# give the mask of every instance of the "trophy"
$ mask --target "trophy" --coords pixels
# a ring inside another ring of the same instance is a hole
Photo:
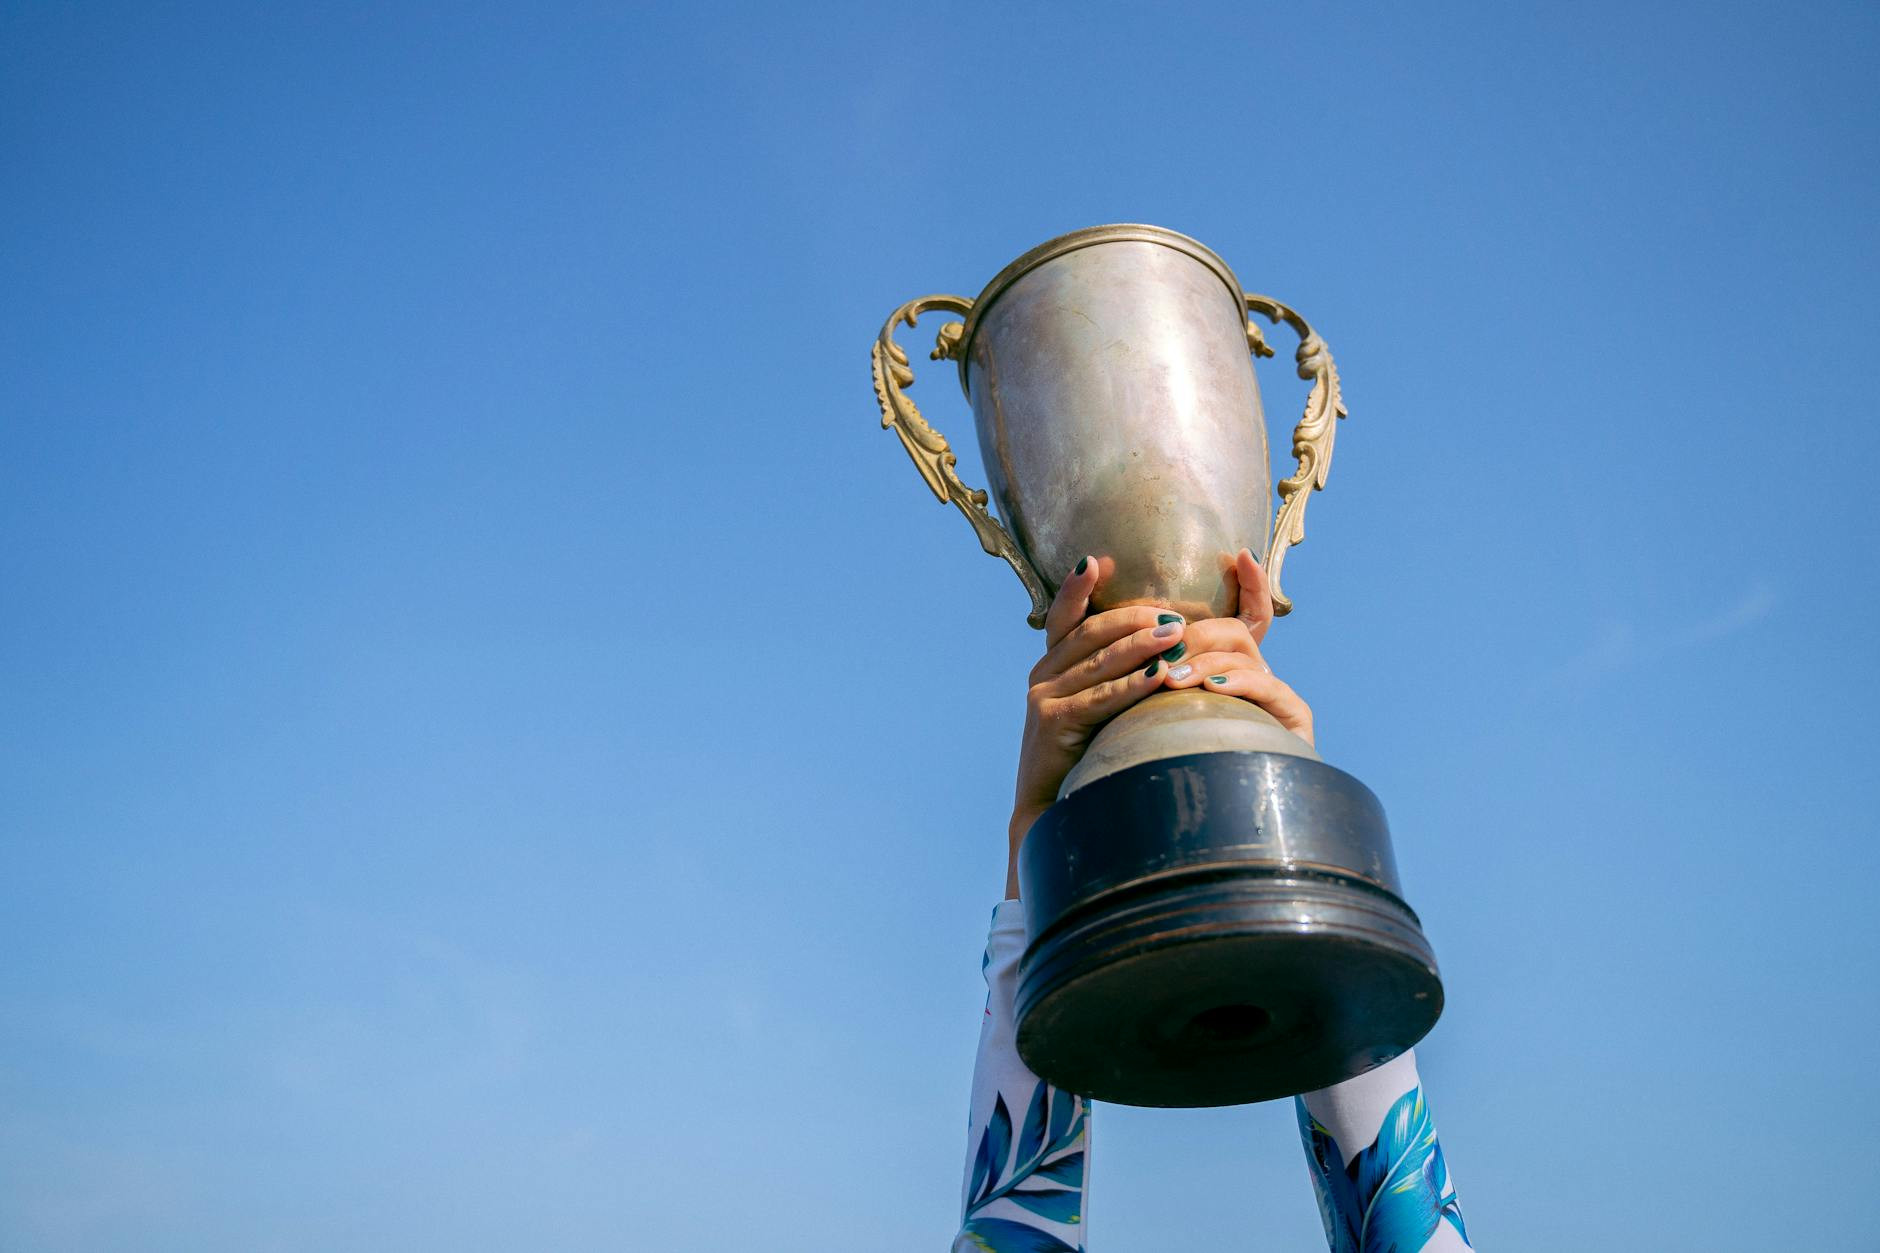
[[[1372,1069],[1413,1046],[1437,1021],[1444,997],[1433,954],[1400,887],[1383,810],[1374,794],[1248,700],[1192,688],[1154,693],[1106,723],[1020,846],[1018,871],[1028,930],[1016,1002],[1019,1054],[1038,1076],[1085,1097],[1148,1106],[1225,1106],[1311,1091]],[[1086,553],[1114,563],[1094,596],[1093,611],[1147,603],[1197,619],[1236,612],[1235,554],[1244,545],[1263,558],[1276,616],[1292,609],[1279,584],[1287,548],[1302,541],[1307,499],[1325,484],[1342,403],[1332,355],[1303,318],[1281,302],[1245,292],[1223,259],[1193,239],[1158,226],[1108,225],[1072,232],[1036,247],[1006,267],[974,298],[923,296],[894,310],[871,352],[883,426],[895,431],[935,496],[963,512],[987,553],[1009,561],[1031,596],[1030,624],[1040,628],[1055,588]],[[956,360],[1002,524],[956,472],[956,455],[906,394],[915,377],[893,333],[929,311],[959,316],[940,326],[932,359]],[[1313,384],[1293,439],[1297,471],[1280,483],[1274,519],[1264,422],[1252,357],[1273,355],[1251,314],[1298,333],[1297,374]]]

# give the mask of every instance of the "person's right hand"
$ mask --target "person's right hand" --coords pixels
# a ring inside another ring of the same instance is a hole
[[[1103,574],[1098,561],[1086,558],[1060,587],[1046,616],[1046,652],[1031,672],[1009,840],[1013,855],[1030,826],[1056,799],[1057,790],[1101,726],[1118,713],[1162,687],[1168,666],[1160,656],[1181,643],[1186,624],[1178,614],[1152,606],[1121,607],[1086,617],[1090,597]],[[1008,861],[1007,897],[1016,898],[1015,870]]]

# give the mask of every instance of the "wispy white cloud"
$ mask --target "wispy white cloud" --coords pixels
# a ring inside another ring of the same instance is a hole
[[[1754,626],[1770,616],[1778,604],[1779,598],[1773,585],[1765,580],[1758,580],[1734,603],[1715,614],[1694,624],[1670,643],[1673,648],[1689,647],[1728,637]]]
[[[1734,600],[1697,619],[1644,632],[1632,619],[1607,619],[1594,624],[1591,640],[1560,664],[1540,672],[1531,685],[1536,691],[1553,691],[1665,658],[1704,645],[1711,644],[1752,628],[1772,616],[1780,601],[1778,590],[1767,579],[1758,579]]]

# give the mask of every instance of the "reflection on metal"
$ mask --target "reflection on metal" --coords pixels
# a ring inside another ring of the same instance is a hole
[[[1325,487],[1338,420],[1346,416],[1335,363],[1324,342],[1297,311],[1269,297],[1244,293],[1225,261],[1191,238],[1157,227],[1125,224],[1071,232],[1032,250],[1001,271],[974,300],[939,294],[908,301],[889,318],[871,351],[875,388],[884,426],[895,431],[936,497],[961,509],[987,552],[1011,563],[1032,599],[1029,621],[1039,627],[1054,588],[1082,556],[1099,554],[1115,561],[1094,608],[1148,602],[1197,617],[1233,612],[1232,553],[1243,545],[1264,556],[1276,616],[1292,611],[1280,581],[1286,552],[1304,539],[1304,514],[1311,492]],[[960,316],[940,326],[932,359],[958,361],[961,385],[972,404],[991,491],[969,488],[957,477],[955,453],[906,394],[915,377],[893,331],[931,310]],[[1300,337],[1296,373],[1313,384],[1291,442],[1297,470],[1278,484],[1279,510],[1273,522],[1263,410],[1248,354],[1274,355],[1249,313],[1290,326]]]

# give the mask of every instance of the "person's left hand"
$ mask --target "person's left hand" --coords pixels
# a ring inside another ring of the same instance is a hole
[[[1181,654],[1169,658],[1162,685],[1169,689],[1202,687],[1206,690],[1252,701],[1309,744],[1313,742],[1313,715],[1308,705],[1285,683],[1274,676],[1259,650],[1272,619],[1272,602],[1265,571],[1244,547],[1237,556],[1236,567],[1240,589],[1237,616],[1189,622],[1183,635]]]

